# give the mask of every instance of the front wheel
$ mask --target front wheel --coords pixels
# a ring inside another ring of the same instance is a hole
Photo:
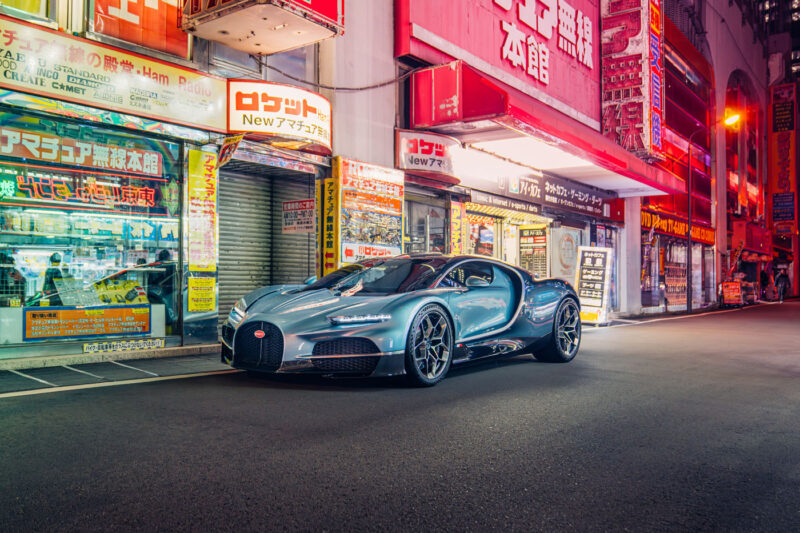
[[[430,304],[423,307],[415,317],[408,333],[406,345],[405,364],[406,373],[411,384],[418,386],[433,386],[444,378],[452,364],[453,344],[454,340],[452,328],[449,320],[443,309],[438,304]]]
[[[554,316],[553,333],[547,345],[540,351],[533,354],[537,360],[548,362],[570,362],[578,352],[581,338],[581,325],[580,312],[574,299],[568,298],[561,302]]]

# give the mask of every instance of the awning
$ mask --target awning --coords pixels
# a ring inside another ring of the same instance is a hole
[[[633,155],[597,131],[566,116],[529,96],[488,77],[459,60],[415,72],[412,78],[411,124],[413,128],[434,130],[457,138],[464,144],[507,160],[602,189],[615,191],[619,197],[685,193],[685,183],[674,175]]]

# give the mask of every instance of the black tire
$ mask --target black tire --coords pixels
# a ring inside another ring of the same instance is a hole
[[[436,304],[427,304],[416,315],[407,334],[405,357],[405,369],[409,383],[415,386],[426,387],[435,385],[445,377],[452,363],[454,338],[452,325],[446,313],[442,307]]]
[[[580,314],[577,303],[572,298],[566,298],[559,305],[554,316],[553,325],[553,330],[545,346],[533,354],[536,359],[544,362],[565,363],[573,360],[579,349],[581,338],[581,323]]]

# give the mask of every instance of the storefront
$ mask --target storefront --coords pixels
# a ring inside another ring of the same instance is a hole
[[[642,297],[642,306],[645,313],[686,310],[687,306],[688,263],[689,259],[687,234],[689,225],[679,218],[663,213],[657,213],[643,210],[641,215],[642,225],[642,272],[641,277]],[[714,229],[702,226],[692,226],[691,277],[693,308],[707,307],[716,301],[716,275],[714,243],[715,235]]]

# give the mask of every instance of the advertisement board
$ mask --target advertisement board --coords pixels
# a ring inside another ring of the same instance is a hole
[[[664,234],[686,239],[688,231],[688,222],[679,218],[663,213],[653,213],[642,209],[641,214],[641,226],[643,230],[652,230],[658,233]],[[699,242],[710,245],[715,245],[715,229],[697,224],[692,224],[692,241]]]
[[[187,296],[188,304],[188,312],[211,312],[216,310],[216,279],[211,277],[190,277],[187,281],[188,294]]]
[[[187,58],[189,49],[189,36],[179,28],[179,0],[94,0],[94,32],[130,42],[145,47]]]
[[[217,244],[217,154],[195,150],[188,150],[188,177],[187,181],[188,197],[187,207],[188,263],[190,272],[216,272]]]
[[[796,128],[796,87],[794,83],[770,87],[771,97],[769,119],[769,162],[768,183],[771,226],[776,235],[793,235],[797,233],[797,173]]]
[[[23,332],[25,341],[41,340],[50,338],[77,337],[95,337],[111,335],[147,335],[150,331],[150,305],[134,305],[130,306],[109,306],[85,308],[65,307],[45,307],[23,308]]]
[[[322,95],[297,87],[263,81],[228,80],[228,131],[259,134],[275,146],[308,151],[324,155],[331,154],[331,103]]]
[[[663,25],[661,13],[661,0],[601,0],[602,98],[602,133],[627,150],[647,160],[662,160],[665,156],[662,140],[663,106]]]
[[[396,17],[396,55],[413,55],[431,64],[441,64],[453,59],[461,59],[474,68],[524,93],[596,130],[600,123],[600,76],[598,28],[598,2],[594,0],[573,0],[569,2],[552,0],[459,0],[441,1],[419,0],[399,0],[397,12],[403,15]]]
[[[225,113],[226,83],[224,79],[156,60],[77,37],[27,24],[0,15],[0,30],[4,36],[3,49],[5,59],[0,87],[141,116],[217,131],[225,131]]]
[[[396,130],[396,168],[403,170],[408,173],[451,184],[458,184],[460,180],[454,175],[453,164],[453,150],[461,147],[460,141],[448,136],[420,131],[404,130]]]
[[[741,281],[736,280],[734,281],[728,281],[722,282],[722,288],[723,304],[728,305],[743,305],[743,298]]]
[[[286,234],[311,233],[315,233],[315,198],[283,202],[282,233]]]
[[[604,247],[586,247],[582,246],[578,248],[575,288],[581,305],[581,317],[584,322],[601,324],[608,322],[608,305],[613,253],[613,249]]]

